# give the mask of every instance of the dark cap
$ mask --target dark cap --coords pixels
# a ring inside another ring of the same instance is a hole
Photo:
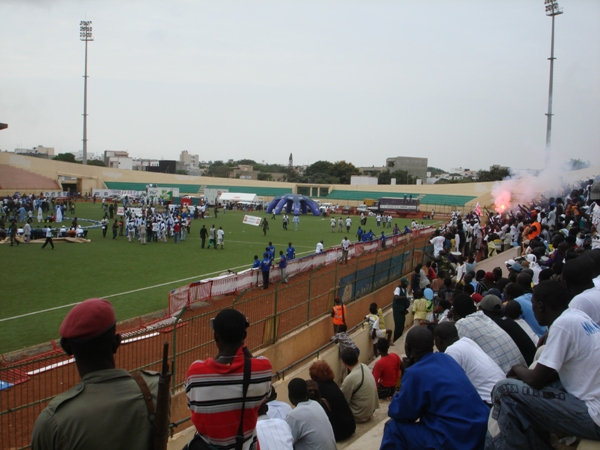
[[[246,329],[249,325],[247,318],[240,312],[236,310],[228,308],[220,311],[214,319],[213,324],[213,328],[216,334],[226,343],[231,344],[235,344],[244,339],[246,335]]]
[[[493,273],[491,272],[486,272],[484,278],[485,281],[488,282],[492,283],[495,282],[495,277]]]
[[[479,304],[479,309],[486,311],[492,312],[496,311],[500,311],[502,306],[502,302],[500,298],[495,295],[486,295]]]
[[[94,338],[100,335],[116,324],[116,319],[113,307],[110,302],[104,299],[95,298],[84,301],[75,306],[66,316],[61,325],[59,332],[60,336],[66,339],[74,339],[84,341]]]

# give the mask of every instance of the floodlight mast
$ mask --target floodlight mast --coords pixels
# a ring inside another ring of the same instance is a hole
[[[554,56],[554,45],[555,23],[555,17],[563,13],[562,8],[559,7],[557,0],[545,0],[545,7],[546,15],[552,17],[551,49],[550,64],[549,87],[547,120],[545,167],[548,168],[550,164],[551,150],[551,136],[552,120],[553,82],[553,70],[555,57]]]
[[[83,147],[82,164],[87,164],[87,81],[88,77],[87,72],[87,58],[88,42],[93,41],[92,28],[92,21],[80,21],[80,40],[85,42],[85,58],[84,81],[84,100],[83,123]]]

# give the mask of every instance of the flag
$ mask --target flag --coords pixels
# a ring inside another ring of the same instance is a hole
[[[476,215],[481,216],[481,208],[479,202],[477,202],[475,209],[473,211]]]

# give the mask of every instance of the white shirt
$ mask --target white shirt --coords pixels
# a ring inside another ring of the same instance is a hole
[[[538,363],[553,369],[557,371],[561,382],[567,392],[586,403],[589,414],[596,424],[600,427],[600,365],[600,358],[590,356],[600,354],[600,326],[592,321],[585,313],[577,309],[567,308],[554,322],[550,328],[546,345],[539,359]]]
[[[316,252],[317,254],[323,252],[323,245],[321,242],[317,243],[316,248],[315,254]]]
[[[569,304],[569,308],[577,309],[586,313],[595,323],[600,325],[600,290],[597,286],[586,290],[574,297]]]
[[[433,245],[434,249],[434,256],[436,259],[439,255],[439,252],[443,249],[445,238],[444,236],[436,236],[429,241]]]
[[[539,340],[539,336],[535,333],[531,327],[525,320],[521,318],[516,318],[518,319],[514,319],[514,320],[526,333],[532,340],[535,345],[537,346]]]
[[[258,420],[256,425],[257,435],[261,450],[293,450],[293,438],[291,430],[289,426],[285,420],[275,418],[271,418],[267,415],[258,416]]]
[[[484,402],[491,403],[491,395],[494,385],[501,380],[506,378],[505,374],[495,362],[472,340],[466,337],[463,337],[448,347],[444,352],[452,357],[463,369]]]
[[[348,239],[344,238],[341,242],[341,243],[343,250],[347,251],[348,250],[350,245],[350,241]]]
[[[269,418],[276,418],[285,420],[288,414],[292,411],[292,407],[288,403],[276,400],[268,401],[268,409],[267,414]]]

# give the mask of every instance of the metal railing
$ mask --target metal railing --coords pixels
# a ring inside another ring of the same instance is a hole
[[[285,336],[330,313],[334,297],[339,295],[348,304],[391,282],[408,273],[431,252],[428,235],[424,235],[375,252],[364,253],[344,264],[339,261],[315,267],[310,271],[296,274],[287,285],[280,282],[268,290],[246,289],[234,296],[212,300],[196,311],[183,310],[175,319],[162,326],[136,333],[128,333],[116,355],[116,366],[131,371],[143,369],[159,371],[162,343],[168,340],[173,374],[172,381],[173,392],[183,386],[188,368],[193,361],[214,356],[217,351],[209,321],[223,307],[232,307],[244,313],[250,321],[246,343],[253,352],[273,344]],[[0,361],[0,379],[15,385],[0,391],[0,448],[22,449],[29,448],[33,426],[38,415],[53,397],[75,386],[80,380],[75,364],[57,347],[43,355],[10,364]],[[186,418],[172,416],[171,421],[181,424]],[[126,332],[119,326],[117,332]]]

